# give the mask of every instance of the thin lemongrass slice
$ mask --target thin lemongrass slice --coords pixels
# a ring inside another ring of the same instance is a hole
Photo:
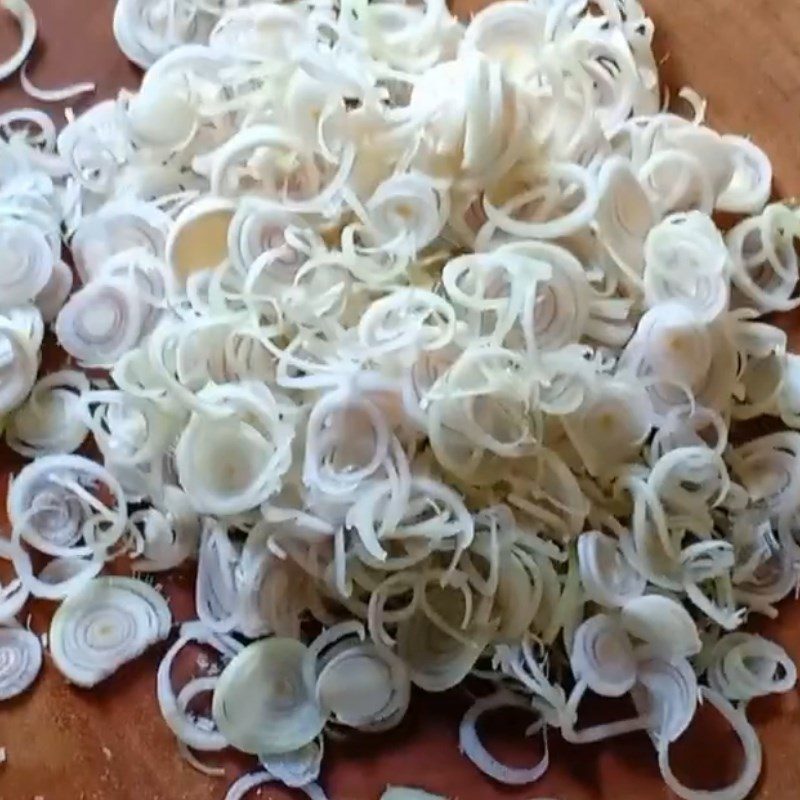
[[[123,665],[137,657],[153,644],[169,635],[172,618],[165,598],[149,584],[130,578],[106,577],[93,580],[79,592],[65,600],[54,615],[49,634],[50,647],[56,667],[69,681],[83,687],[91,687],[107,678]]]
[[[2,7],[14,16],[20,28],[21,36],[18,47],[14,54],[0,64],[0,81],[15,73],[25,61],[31,51],[37,35],[37,22],[33,11],[26,0],[2,0]]]
[[[695,790],[683,785],[673,773],[669,763],[669,748],[670,740],[666,737],[660,738],[657,746],[659,767],[663,778],[670,790],[685,800],[743,800],[748,796],[758,780],[762,766],[762,748],[756,732],[743,713],[732,705],[721,695],[706,687],[701,687],[699,691],[702,699],[712,705],[723,716],[740,739],[744,755],[744,762],[737,779],[731,785],[715,790]]]
[[[25,628],[0,626],[0,701],[7,700],[24,692],[32,685],[38,675],[42,665],[42,649],[40,640],[35,634]]]
[[[260,761],[263,767],[286,786],[297,788],[305,786],[316,780],[319,776],[324,750],[324,740],[320,734],[316,739],[300,748],[286,753],[266,755],[260,755]]]
[[[640,652],[641,660],[638,667],[637,682],[631,693],[632,698],[639,714],[650,719],[649,733],[652,739],[659,741],[673,742],[688,728],[694,716],[699,696],[697,678],[693,669],[686,659],[677,657],[667,659],[649,654],[645,648]]]
[[[221,676],[214,695],[213,708],[214,719],[220,731],[231,744],[245,752],[266,755],[288,753],[309,743],[319,734],[325,724],[325,716],[313,697],[313,688],[305,684],[303,666],[307,651],[303,644],[293,639],[275,637],[258,641],[248,646],[228,664]]]
[[[29,458],[55,453],[70,453],[79,448],[89,431],[80,416],[80,394],[89,389],[89,381],[83,374],[72,370],[62,370],[48,375],[37,382],[25,403],[16,410],[10,420],[6,432],[6,441],[12,449]]]
[[[380,800],[448,800],[444,797],[439,795],[434,795],[423,790],[409,787],[392,786],[388,786],[381,796]]]
[[[524,785],[535,782],[545,773],[549,765],[549,752],[547,747],[546,732],[544,735],[545,749],[541,760],[532,768],[515,768],[503,764],[490,754],[480,739],[477,730],[477,722],[483,714],[505,708],[520,708],[537,715],[541,713],[531,703],[515,695],[501,692],[478,700],[472,705],[463,718],[459,727],[459,746],[464,755],[485,774],[501,783],[512,785]],[[530,728],[537,730],[542,729],[544,723],[540,720]]]
[[[213,648],[224,658],[231,658],[242,649],[240,643],[229,637],[213,633],[198,621],[186,622],[181,626],[179,638],[175,641],[165,654],[159,665],[157,674],[156,693],[159,706],[164,721],[180,741],[188,747],[201,751],[216,751],[224,749],[227,745],[227,741],[214,724],[213,720],[206,717],[199,718],[189,713],[180,701],[180,695],[174,691],[172,680],[172,668],[178,656],[186,645],[192,642],[206,644]]]
[[[243,800],[250,791],[264,784],[280,781],[268,771],[264,771],[242,775],[235,783],[230,786],[223,800]],[[318,784],[312,782],[298,788],[311,800],[327,800],[326,794]]]
[[[571,662],[573,674],[597,694],[605,696],[618,697],[627,693],[633,686],[636,680],[636,661],[633,647],[623,627],[613,618],[604,614],[598,614],[583,622],[576,632],[572,645]]]
[[[673,599],[655,594],[649,594],[629,600],[621,609],[621,624],[629,634],[647,643],[666,656],[687,656],[694,655],[700,651],[701,645],[696,625],[682,605]]]
[[[62,102],[73,99],[85,94],[92,93],[96,90],[96,85],[91,82],[80,82],[53,89],[43,89],[38,87],[32,82],[27,73],[27,64],[23,64],[20,76],[22,87],[26,94],[31,97],[42,102]]]

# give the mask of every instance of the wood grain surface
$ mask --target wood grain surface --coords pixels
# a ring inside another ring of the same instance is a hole
[[[66,685],[49,663],[32,691],[0,706],[0,747],[6,748],[6,762],[0,765],[0,800],[221,800],[231,779],[250,763],[225,755],[226,779],[214,779],[198,774],[180,759],[173,738],[162,721],[155,700],[155,672],[164,647],[159,647],[90,693]],[[656,21],[665,80],[674,90],[689,83],[710,100],[710,122],[721,130],[750,134],[773,158],[778,194],[800,196],[800,4],[795,0],[647,0],[645,6]],[[562,800],[661,800],[671,796],[661,784],[652,749],[643,733],[577,749],[550,737],[551,769],[533,788],[505,789],[482,777],[457,751],[457,723],[466,701],[457,694],[444,698],[418,695],[406,724],[391,736],[328,747],[323,783],[331,800],[374,800],[388,783],[417,785],[458,800],[488,800],[556,797]],[[41,27],[30,76],[46,87],[86,79],[98,82],[98,98],[112,96],[121,86],[135,87],[139,76],[116,48],[111,31],[112,0],[31,0]],[[761,800],[789,800],[800,796],[800,697],[793,693],[753,704],[751,713],[765,749],[765,770],[754,795]],[[679,777],[699,788],[711,788],[735,775],[741,754],[732,736],[708,712],[673,748]],[[783,606],[780,620],[762,626],[762,630],[782,643],[795,659],[800,659],[800,603]],[[538,760],[542,743],[507,736],[510,722],[492,728],[499,748],[520,765]],[[178,617],[191,617],[190,578],[180,574],[167,581]],[[31,104],[12,77],[0,89],[0,111]],[[13,49],[17,32],[6,13],[0,16],[0,54]],[[0,449],[0,492],[20,462],[5,449]],[[44,633],[52,609],[42,602],[31,607],[33,630]],[[302,794],[264,786],[260,800],[289,800]],[[464,16],[485,4],[479,0],[456,0],[455,9]],[[800,335],[800,322],[787,315],[781,323]],[[63,108],[49,107],[60,123]],[[590,715],[607,713],[608,709],[590,709]]]

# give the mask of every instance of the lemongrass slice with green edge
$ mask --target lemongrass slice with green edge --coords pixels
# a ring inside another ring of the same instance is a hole
[[[29,630],[19,627],[11,627],[2,625],[0,629],[0,701],[15,697],[27,690],[37,678],[42,665],[42,647],[39,638]]]
[[[132,578],[105,577],[94,579],[78,592],[66,599],[54,614],[49,633],[50,648],[55,665],[66,679],[79,686],[89,688],[107,678],[124,664],[136,658],[151,646],[169,635],[172,619],[166,599],[150,585]]]
[[[263,755],[282,754],[297,750],[312,741],[321,731],[325,723],[325,715],[314,698],[313,687],[306,684],[303,672],[303,665],[308,649],[297,640],[279,637],[262,640],[249,645],[228,664],[222,674],[214,695],[213,716],[219,730],[229,743],[245,752]]]

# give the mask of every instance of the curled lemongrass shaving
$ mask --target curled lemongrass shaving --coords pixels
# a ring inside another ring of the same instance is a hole
[[[659,767],[667,786],[680,797],[686,800],[703,800],[710,797],[718,798],[722,800],[740,800],[748,795],[757,782],[762,767],[762,752],[761,745],[755,730],[743,713],[730,704],[723,696],[706,687],[700,687],[699,691],[702,699],[712,705],[730,724],[733,730],[740,739],[744,756],[744,762],[739,775],[735,782],[724,788],[712,791],[694,790],[682,784],[673,773],[669,764],[669,738],[660,736],[657,746]]]
[[[124,493],[119,483],[107,469],[83,456],[58,454],[43,456],[25,467],[15,478],[10,489],[7,502],[9,516],[15,537],[21,537],[38,549],[51,555],[94,555],[106,557],[124,533],[127,520],[127,506]],[[82,536],[86,546],[79,552],[72,550],[66,553],[60,548],[71,547]],[[114,502],[110,505],[97,497],[101,487],[111,495]]]
[[[2,0],[2,7],[15,17],[21,31],[21,38],[17,49],[13,55],[0,64],[0,81],[15,73],[25,61],[31,51],[37,35],[37,22],[32,9],[26,0]]]
[[[94,92],[96,88],[95,84],[91,82],[83,82],[72,84],[54,89],[42,89],[33,84],[27,73],[27,63],[22,68],[20,76],[22,88],[30,97],[43,102],[61,102],[72,99],[81,95]]]
[[[22,403],[34,384],[39,363],[39,350],[40,338],[36,335],[31,339],[31,331],[21,325],[11,314],[7,316],[0,310],[0,415],[13,410]]]
[[[296,750],[280,754],[262,755],[260,759],[262,766],[285,785],[291,787],[303,787],[316,780],[319,776],[324,751],[323,740],[320,735],[313,741]]]
[[[504,708],[522,708],[541,717],[541,713],[536,706],[515,695],[500,693],[477,700],[464,716],[459,727],[459,744],[462,751],[481,771],[500,782],[511,785],[527,784],[536,781],[544,774],[549,764],[549,752],[547,748],[546,731],[544,735],[545,750],[541,760],[532,768],[515,768],[502,764],[490,754],[479,738],[477,731],[477,721],[485,713]],[[539,718],[527,731],[528,736],[545,728],[544,722]]]
[[[668,655],[685,656],[694,655],[700,651],[701,645],[696,625],[682,605],[676,601],[660,595],[649,594],[629,600],[622,608],[620,621],[623,627],[631,635],[649,644],[655,651]]]
[[[89,389],[89,381],[81,372],[65,370],[49,374],[36,383],[25,403],[13,413],[6,430],[6,440],[11,448],[29,458],[52,453],[70,453],[79,448],[89,431],[78,413],[80,405],[80,394]]]
[[[93,580],[78,592],[64,601],[54,615],[49,634],[50,648],[56,667],[71,682],[83,687],[91,687],[113,674],[119,667],[138,656],[153,644],[167,636],[171,625],[171,613],[164,597],[150,585],[130,578],[106,577]]]
[[[33,684],[42,666],[42,648],[38,637],[27,629],[11,626],[0,626],[0,701],[9,699],[23,693]]]

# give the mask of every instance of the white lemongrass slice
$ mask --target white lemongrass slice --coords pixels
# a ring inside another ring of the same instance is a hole
[[[478,700],[472,705],[463,718],[459,727],[459,746],[464,755],[485,774],[499,782],[510,785],[524,785],[535,782],[545,773],[549,765],[549,753],[545,736],[545,749],[541,760],[532,768],[515,768],[503,764],[490,754],[480,739],[477,730],[477,722],[483,714],[505,708],[521,708],[537,715],[541,714],[531,703],[517,696],[501,692]],[[539,722],[536,728],[541,728],[543,723]]]
[[[653,594],[649,594],[629,600],[621,609],[621,624],[629,634],[651,645],[666,656],[689,656],[698,653],[702,647],[696,625],[682,605],[670,598]]]
[[[723,135],[722,140],[733,152],[734,171],[730,182],[722,193],[717,197],[716,206],[719,210],[743,214],[757,214],[762,212],[769,199],[772,188],[772,165],[766,153],[748,138],[732,135]]]
[[[589,688],[597,694],[605,696],[618,697],[627,693],[633,686],[636,680],[636,661],[632,644],[626,632],[614,618],[604,614],[598,614],[583,622],[575,633],[571,655],[571,667],[575,677],[586,682]]]
[[[637,683],[630,692],[639,715],[650,719],[649,733],[654,740],[670,742],[675,741],[688,727],[693,719],[698,701],[698,686],[696,674],[687,660],[683,658],[674,658],[666,659],[648,654],[646,649],[640,653],[642,659],[638,664]]]
[[[195,272],[219,267],[228,257],[228,233],[236,207],[235,203],[227,199],[203,198],[183,210],[171,227],[166,244],[166,260],[176,278],[183,280]]]
[[[723,716],[740,739],[744,755],[744,761],[738,777],[732,784],[723,788],[712,790],[698,790],[690,788],[681,783],[672,771],[669,762],[669,749],[670,739],[665,737],[660,739],[657,746],[659,767],[663,778],[670,790],[685,800],[743,800],[748,796],[755,785],[761,772],[762,764],[762,748],[756,732],[742,711],[738,710],[721,695],[705,686],[699,689],[702,700],[712,705]]]
[[[296,750],[286,753],[266,755],[262,753],[260,760],[263,767],[285,785],[293,788],[302,787],[316,780],[319,776],[324,750],[324,740],[321,735],[313,741]]]
[[[165,212],[152,203],[127,198],[111,201],[102,205],[94,212],[83,217],[72,238],[70,245],[78,276],[85,284],[99,273],[104,263],[112,256],[128,250],[142,249],[154,256],[163,258],[167,234],[172,225],[172,220]]]
[[[38,675],[42,665],[42,647],[39,638],[29,630],[19,627],[0,626],[0,701],[7,700],[24,692],[32,685]]]
[[[8,513],[15,535],[19,535],[43,552],[58,556],[66,554],[59,549],[47,550],[47,543],[57,548],[71,545],[82,535],[87,546],[84,552],[71,551],[65,555],[88,555],[95,553],[104,556],[118,541],[124,532],[127,521],[127,506],[122,488],[114,476],[103,466],[83,456],[52,454],[42,456],[22,469],[12,482],[7,501]],[[113,501],[110,505],[96,497],[100,486],[109,493]]]
[[[83,687],[92,687],[112,674],[124,664],[139,656],[149,647],[169,634],[172,618],[165,598],[149,584],[130,578],[106,577],[93,580],[79,592],[65,600],[54,615],[49,634],[50,647],[56,667],[71,682]]]
[[[223,633],[230,632],[237,624],[238,588],[236,574],[238,570],[239,554],[223,529],[209,524],[203,534],[199,550],[198,568],[195,587],[195,603],[198,618],[212,631]]]
[[[671,215],[651,229],[645,242],[645,261],[644,282],[645,300],[649,306],[675,299],[681,300],[695,309],[700,320],[712,321],[729,306],[729,255],[723,238],[710,216],[695,211],[684,214]]]
[[[6,440],[12,449],[29,458],[52,453],[70,453],[79,448],[89,431],[80,415],[80,394],[89,389],[89,381],[83,374],[72,370],[64,370],[49,374],[37,382],[26,402],[15,411],[10,420],[6,432]]]
[[[388,661],[380,655],[374,646],[357,644],[334,655],[321,669],[316,684],[316,695],[321,706],[339,723],[355,727],[367,728],[384,723],[391,717],[398,723],[410,700],[410,684],[408,670],[398,658]]]
[[[62,261],[58,260],[54,265],[49,281],[36,296],[33,301],[41,314],[44,322],[49,323],[53,322],[69,296],[73,285],[72,269]]]
[[[627,560],[615,539],[598,531],[589,531],[580,535],[577,545],[579,568],[584,591],[589,599],[608,608],[622,607],[629,601],[643,594],[646,584],[646,579],[636,571]]]
[[[313,696],[313,688],[305,684],[303,666],[307,651],[303,644],[293,639],[275,637],[251,644],[233,659],[223,672],[214,695],[213,708],[214,719],[220,731],[230,744],[245,752],[268,755],[291,752],[311,742],[321,731],[326,719]]]
[[[775,643],[749,633],[738,632],[721,637],[710,653],[711,662],[707,672],[709,686],[730,701],[747,701],[755,697],[791,691],[795,687],[797,679],[797,668],[784,649]]]
[[[266,783],[279,782],[279,779],[268,771],[264,770],[260,772],[244,774],[230,786],[223,800],[243,800],[248,793]],[[327,800],[326,794],[318,784],[312,782],[298,788],[311,800]]]
[[[156,693],[160,711],[169,728],[184,745],[203,752],[223,750],[227,745],[226,739],[215,726],[213,719],[188,713],[185,705],[180,702],[181,696],[174,691],[172,679],[172,668],[178,656],[187,644],[194,642],[205,644],[214,649],[224,658],[232,658],[242,647],[237,641],[229,637],[211,632],[199,621],[186,622],[181,626],[179,638],[175,641],[165,654],[159,665],[157,676]]]
[[[31,340],[11,318],[4,316],[0,311],[0,415],[4,415],[21,404],[34,384],[39,363],[38,342]]]
[[[26,555],[19,543],[0,537],[0,559],[10,562],[14,567],[16,574],[13,578],[0,580],[0,622],[6,622],[13,619],[21,611],[30,595],[29,591],[20,574],[21,565],[25,563]]]
[[[143,83],[138,93],[130,98],[127,109],[127,121],[138,144],[160,150],[177,150],[187,147],[197,130],[197,110],[186,96],[186,86],[170,76],[161,81],[153,80]]]
[[[134,561],[132,566],[136,570],[144,572],[153,572],[171,569],[179,565],[196,552],[200,537],[201,527],[199,518],[193,510],[186,494],[176,486],[168,485],[163,490],[163,508],[165,513],[150,509],[143,512],[142,531],[143,538],[141,556]],[[131,520],[138,521],[132,513]]]
[[[381,796],[380,800],[448,800],[444,796],[431,794],[423,790],[409,787],[389,786]]]
[[[87,366],[109,367],[138,343],[142,333],[144,309],[135,282],[130,279],[105,277],[92,281],[71,297],[58,314],[55,329],[60,345],[71,355]]]
[[[80,82],[53,89],[43,89],[34,85],[27,73],[27,63],[22,66],[20,77],[22,87],[26,94],[31,97],[42,102],[62,102],[73,99],[82,95],[92,93],[96,90],[96,85],[91,82]]]
[[[53,252],[53,248],[42,230],[31,222],[11,218],[0,223],[0,247],[2,247],[2,261],[0,261],[0,307],[18,306],[33,301],[40,292],[44,290],[50,280],[57,259]]]
[[[26,0],[3,0],[0,4],[7,11],[14,16],[20,28],[21,38],[17,49],[14,54],[0,64],[0,80],[4,80],[18,70],[26,60],[34,44],[37,33],[37,22],[33,11]]]
[[[181,485],[189,497],[196,511],[201,513],[228,514],[240,513],[256,507],[277,491],[281,476],[288,467],[288,441],[279,434],[273,442],[268,433],[237,419],[216,420],[194,414],[178,441],[176,452],[176,465]]]

